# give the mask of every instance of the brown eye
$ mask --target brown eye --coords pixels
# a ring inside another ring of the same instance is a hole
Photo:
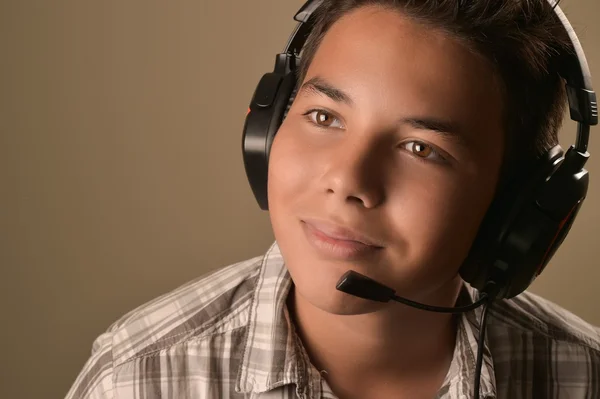
[[[419,141],[410,141],[402,144],[401,146],[412,155],[424,160],[442,162],[446,160],[434,147],[423,142]]]
[[[334,118],[329,114],[323,111],[316,111],[316,116],[315,114],[316,121],[319,125],[326,126],[330,126],[335,118]]]
[[[412,152],[416,155],[420,157],[426,158],[430,156],[433,151],[431,147],[423,143],[417,142],[415,142],[412,147]]]
[[[321,109],[314,109],[304,114],[307,115],[310,121],[319,127],[324,128],[343,128],[343,127],[339,119],[329,112]]]

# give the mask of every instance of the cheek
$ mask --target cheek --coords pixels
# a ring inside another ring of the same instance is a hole
[[[270,155],[268,174],[268,189],[269,207],[271,211],[276,211],[281,208],[291,206],[301,198],[310,184],[315,181],[316,174],[314,164],[311,160],[311,153],[303,142],[297,139],[292,131],[282,126],[273,143]]]
[[[466,256],[477,233],[480,222],[488,207],[492,192],[488,184],[476,183],[484,181],[483,177],[461,178],[449,178],[446,174],[445,178],[431,179],[427,185],[414,181],[409,193],[395,193],[401,200],[389,207],[389,228],[395,236],[400,237],[404,240],[404,245],[398,248],[401,257],[408,260],[411,265],[420,272],[429,273],[435,270],[443,270],[451,274],[457,271]]]

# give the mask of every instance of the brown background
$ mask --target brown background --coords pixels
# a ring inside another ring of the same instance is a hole
[[[93,339],[123,313],[189,280],[221,266],[262,253],[273,240],[267,215],[257,208],[245,177],[241,155],[241,131],[248,102],[261,75],[272,68],[275,53],[281,50],[295,24],[291,18],[303,0],[133,1],[85,1],[1,0],[0,7],[0,341],[3,349],[0,364],[0,396],[4,398],[62,398],[89,355]],[[597,129],[592,132],[591,187],[588,199],[572,232],[546,272],[531,288],[594,323],[600,324],[597,260],[600,256],[599,219],[600,170]],[[564,0],[563,7],[578,32],[600,86],[600,24],[600,3],[596,0]],[[570,123],[563,134],[564,143],[574,138]]]

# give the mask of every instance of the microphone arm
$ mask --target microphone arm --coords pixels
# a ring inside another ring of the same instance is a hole
[[[335,288],[345,293],[365,299],[381,302],[388,302],[391,300],[419,309],[433,312],[444,313],[462,313],[470,311],[488,302],[489,298],[488,294],[483,292],[478,300],[466,306],[454,307],[442,307],[423,304],[395,295],[395,291],[391,288],[368,277],[354,271],[350,270],[341,277]]]

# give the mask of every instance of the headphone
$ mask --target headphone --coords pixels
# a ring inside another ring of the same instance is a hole
[[[491,204],[482,222],[469,254],[460,269],[462,279],[478,290],[485,291],[492,285],[494,298],[511,298],[523,292],[544,269],[565,238],[587,194],[589,175],[584,166],[589,156],[587,150],[590,126],[598,124],[598,113],[596,95],[592,88],[591,76],[584,52],[574,30],[558,5],[553,5],[556,14],[569,35],[574,53],[564,53],[564,64],[560,65],[559,75],[565,81],[571,119],[578,123],[576,141],[565,153],[559,145],[549,148],[537,161],[531,172],[521,178],[519,182],[502,191]],[[314,24],[311,17],[323,0],[308,0],[293,17],[298,23],[283,52],[277,55],[273,72],[266,73],[259,82],[250,104],[243,129],[242,148],[246,174],[254,195],[261,209],[268,210],[267,191],[268,163],[271,146],[277,132],[295,97],[296,75],[300,52]]]

